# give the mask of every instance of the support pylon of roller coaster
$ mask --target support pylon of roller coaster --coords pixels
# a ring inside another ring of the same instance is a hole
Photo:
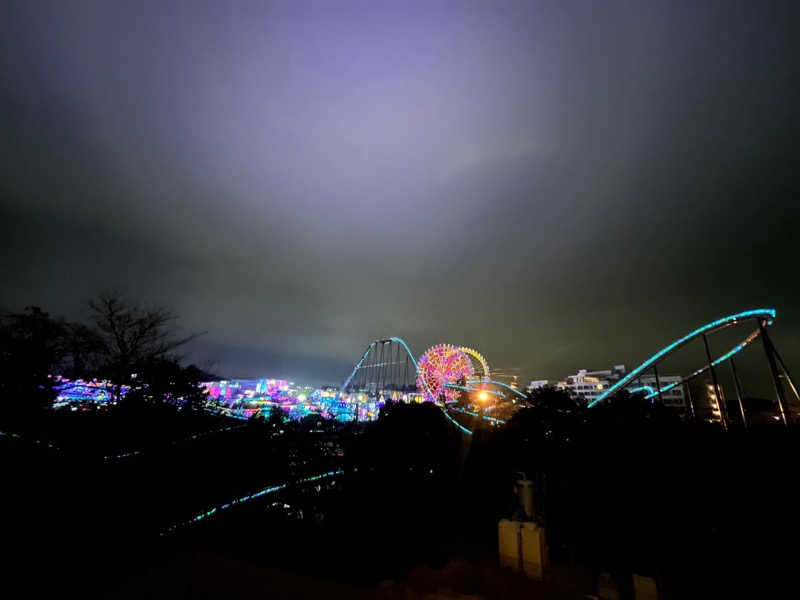
[[[590,408],[605,400],[610,399],[618,392],[624,389],[648,370],[652,370],[655,376],[656,388],[650,388],[646,394],[645,399],[661,398],[663,393],[679,385],[685,384],[704,373],[708,372],[712,380],[712,386],[717,404],[720,409],[720,420],[723,428],[728,428],[728,418],[727,409],[722,398],[716,367],[725,362],[730,362],[733,373],[740,413],[745,428],[747,424],[745,411],[742,401],[741,384],[733,357],[743,350],[759,337],[761,338],[774,387],[779,416],[782,423],[787,426],[793,422],[788,404],[788,398],[782,382],[784,379],[797,400],[800,401],[797,387],[789,372],[787,367],[777,351],[767,331],[776,319],[776,310],[771,308],[744,311],[720,318],[699,327],[660,350],[648,359],[632,370],[587,405]],[[705,365],[677,381],[661,387],[658,377],[658,365],[662,360],[698,337],[702,339],[707,361]],[[756,321],[756,328],[735,347],[714,359],[711,352],[708,337],[719,330],[739,324]],[[690,397],[690,412],[694,414],[694,408]],[[636,391],[644,391],[644,387],[638,387]]]

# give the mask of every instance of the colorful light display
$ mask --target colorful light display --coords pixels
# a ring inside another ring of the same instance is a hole
[[[476,350],[472,348],[462,346],[460,349],[461,351],[477,360],[480,365],[483,372],[482,379],[486,380],[490,380],[490,368],[488,363],[484,356]]]
[[[57,375],[50,376],[54,383],[53,388],[58,392],[53,407],[60,408],[74,403],[89,402],[97,404],[105,404],[114,400],[111,382],[104,380],[85,380],[81,379],[73,380]],[[121,396],[125,396],[130,390],[129,386],[123,385],[119,391]]]
[[[277,379],[262,379],[258,380],[225,380],[200,384],[208,392],[207,410],[214,413],[240,419],[255,417],[267,418],[275,411],[279,411],[283,418],[297,420],[315,414],[345,422],[356,420],[371,420],[376,419],[384,400],[368,398],[362,394],[340,395],[334,388],[314,389],[309,386],[297,386],[293,383]]]
[[[465,352],[459,348],[448,344],[441,344],[431,348],[424,353],[418,362],[417,386],[427,401],[455,401],[458,396],[458,391],[447,387],[447,384],[454,384],[461,380],[468,380],[474,376],[474,369],[471,361]]]

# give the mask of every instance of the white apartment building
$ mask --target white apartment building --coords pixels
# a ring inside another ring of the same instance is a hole
[[[681,412],[687,409],[686,393],[683,385],[680,384],[681,376],[659,375],[658,382],[662,389],[673,384],[675,385],[669,389],[661,392],[660,396],[664,405],[675,409]],[[644,387],[647,394],[657,391],[658,388],[655,376],[652,374],[635,379],[626,389],[630,391],[636,390],[637,388]]]
[[[580,369],[577,374],[568,376],[556,384],[556,387],[568,391],[572,396],[581,400],[586,404],[596,399],[606,389],[613,383],[610,378],[611,372],[590,372],[585,369]]]
[[[542,388],[547,386],[549,381],[547,380],[532,380],[527,387],[526,390],[529,393],[535,389]]]
[[[587,403],[596,399],[606,390],[617,382],[627,373],[624,365],[615,365],[610,369],[597,371],[579,370],[576,374],[568,376],[556,384],[557,388],[566,390],[572,395]],[[680,384],[681,377],[673,375],[659,375],[658,382],[662,389],[673,384],[672,388],[661,392],[661,398],[665,406],[673,408],[682,413],[686,411],[687,404],[684,386]],[[634,378],[626,387],[629,392],[641,391],[647,394],[657,391],[656,377],[653,373]]]

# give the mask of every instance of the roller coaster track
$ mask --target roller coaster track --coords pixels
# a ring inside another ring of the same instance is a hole
[[[505,389],[511,392],[521,398],[525,399],[527,396],[523,393],[517,389],[512,387],[504,382],[493,380],[471,380],[467,381],[467,385],[475,385],[484,383],[494,385]]]
[[[666,385],[653,387],[642,384],[628,391],[633,393],[644,392],[646,399],[651,399],[691,380],[708,371],[714,376],[714,367],[731,359],[763,334],[771,360],[777,359],[784,371],[786,380],[797,397],[797,390],[782,361],[766,333],[766,328],[772,325],[777,313],[771,308],[759,308],[740,312],[717,319],[699,327],[664,347],[609,387],[586,406],[590,408],[626,388],[646,371],[651,368],[656,369],[658,363],[696,338],[702,337],[706,341],[707,335],[748,320],[755,320],[759,327],[730,350],[714,359],[708,354],[708,363],[688,375]],[[393,363],[389,351],[389,362],[375,359],[377,346],[387,344],[396,344],[403,348],[406,363],[412,365],[415,375],[419,370],[419,366],[410,349],[401,337],[372,341],[339,392],[343,395],[361,370],[378,369],[397,364],[400,354],[397,350]],[[448,383],[448,387],[471,392],[483,392],[505,399],[507,395],[498,388],[511,392],[521,398],[526,398],[525,394],[505,383],[489,379],[489,367],[484,357],[474,350],[463,347],[461,349],[479,362],[483,371],[483,378],[467,380],[464,384]],[[456,421],[448,412],[447,407],[442,407],[443,414],[462,431],[468,434],[473,433]],[[498,386],[494,389],[485,389],[486,384]],[[373,352],[371,364],[364,364]],[[772,365],[777,386],[777,373]],[[417,390],[424,394],[426,390]]]
[[[769,308],[762,308],[745,311],[724,317],[708,323],[694,330],[663,348],[656,353],[608,388],[594,400],[587,405],[590,408],[619,391],[625,388],[646,370],[655,366],[666,357],[696,338],[701,337],[739,323],[749,319],[758,320],[759,327],[745,338],[740,344],[703,367],[695,371],[688,376],[657,389],[645,385],[630,391],[646,391],[646,398],[652,398],[692,379],[707,371],[717,365],[728,360],[746,347],[753,341],[760,336],[763,326],[771,326],[776,316],[776,310]]]
[[[340,395],[344,395],[349,386],[358,378],[357,376],[360,370],[364,370],[373,369],[376,373],[381,367],[385,367],[392,362],[388,362],[381,360],[369,364],[368,358],[381,345],[394,343],[399,345],[404,351],[414,370],[413,378],[416,379],[416,375],[419,369],[418,364],[406,342],[401,338],[397,337],[385,338],[387,339],[376,340],[369,344],[361,358],[355,366],[351,373],[342,385],[339,392]],[[449,421],[462,432],[468,435],[472,435],[472,431],[462,425],[448,413],[446,407],[440,407],[444,416]],[[474,351],[468,353],[477,359],[481,364],[484,370],[484,376],[488,376],[488,365],[482,355]],[[504,395],[500,393],[495,394],[502,398]],[[483,383],[486,380],[476,380]],[[424,394],[425,390],[418,390]]]
[[[340,394],[344,394],[361,370],[373,369],[385,377],[401,377],[399,372],[389,372],[393,366],[397,365],[400,361],[399,350],[396,352],[393,360],[391,346],[388,354],[385,358],[382,351],[385,345],[397,344],[405,351],[405,362],[413,366],[412,380],[415,378],[419,367],[415,358],[405,341],[398,337],[392,337],[386,339],[376,340],[369,344],[361,358],[355,366],[351,373],[340,388]],[[407,378],[409,373],[403,373],[403,379]],[[375,359],[371,362],[367,361],[369,356]],[[381,350],[379,359],[377,359],[378,349]]]
[[[485,385],[497,386],[506,389],[524,400],[528,397],[525,394],[503,382],[487,379],[479,380],[468,380],[464,386],[458,384],[452,383],[445,384],[448,388],[471,392],[481,392],[502,398],[507,398],[506,394],[502,392],[485,389]]]

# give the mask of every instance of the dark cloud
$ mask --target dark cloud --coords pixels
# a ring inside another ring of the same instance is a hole
[[[418,351],[444,340],[479,347],[496,366],[521,369],[522,375],[552,377],[586,366],[633,363],[695,325],[740,308],[775,305],[780,314],[776,340],[792,363],[800,360],[796,235],[798,228],[798,48],[792,3],[637,3],[551,2],[489,5],[290,5],[255,3],[4,3],[0,44],[3,305],[14,308],[35,302],[56,313],[81,317],[87,296],[116,287],[134,297],[172,306],[186,329],[210,331],[192,350],[192,359],[216,361],[218,370],[231,375],[283,375],[321,382],[338,381],[372,338],[400,334]]]

